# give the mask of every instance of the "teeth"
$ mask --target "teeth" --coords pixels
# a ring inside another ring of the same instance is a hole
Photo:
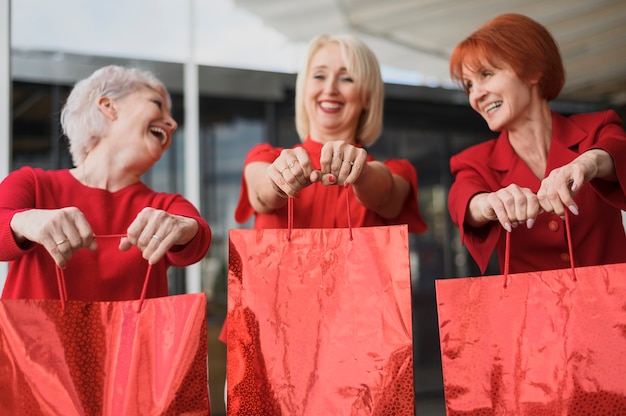
[[[325,102],[321,102],[320,105],[322,108],[331,110],[340,108],[341,106],[340,104]]]
[[[488,112],[492,110],[501,106],[502,105],[502,101],[497,101],[487,106],[484,110],[486,112]]]
[[[160,140],[162,144],[166,142],[168,137],[166,131],[163,129],[159,127],[150,127],[150,131],[154,134],[160,136],[161,138]]]

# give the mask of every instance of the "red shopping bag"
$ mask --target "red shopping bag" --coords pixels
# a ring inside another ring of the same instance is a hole
[[[375,415],[414,416],[411,298],[407,225],[398,226],[330,229],[230,230],[227,336],[227,415],[249,415],[348,416]]]
[[[571,268],[527,273],[508,274],[509,233],[507,237],[505,275],[474,278],[441,279],[436,281],[436,288],[446,409],[448,415],[556,415],[626,415],[626,263],[574,268],[570,244]],[[569,224],[566,217],[566,227],[569,234]]]
[[[209,415],[207,363],[206,303],[205,293],[145,299],[145,287],[140,299],[133,301],[90,302],[65,300],[63,277],[59,273],[60,300],[0,300],[0,415],[111,415]]]

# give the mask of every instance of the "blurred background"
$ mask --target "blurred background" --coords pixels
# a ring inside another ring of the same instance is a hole
[[[624,118],[626,114],[626,1],[586,0],[523,1],[461,0],[235,0],[0,0],[0,176],[25,165],[51,169],[71,167],[71,160],[59,124],[60,109],[73,84],[103,65],[114,64],[137,66],[152,70],[166,85],[173,97],[173,113],[180,126],[170,149],[144,180],[156,190],[182,193],[198,206],[213,230],[213,244],[206,258],[195,266],[170,271],[171,294],[204,291],[208,295],[209,363],[212,410],[215,416],[224,415],[223,392],[226,355],[224,346],[217,339],[227,308],[228,229],[252,226],[236,224],[232,215],[239,196],[242,164],[247,150],[261,141],[288,147],[297,142],[293,104],[296,71],[301,67],[308,40],[319,33],[353,33],[362,38],[379,56],[386,90],[384,127],[381,138],[369,151],[378,159],[398,157],[411,160],[419,172],[419,203],[430,228],[427,233],[410,237],[411,254],[416,408],[420,415],[443,415],[444,411],[434,279],[480,275],[461,243],[447,212],[447,193],[451,180],[448,163],[450,156],[473,144],[496,136],[469,106],[465,95],[449,82],[447,59],[453,47],[482,23],[502,12],[519,12],[534,18],[549,28],[561,46],[568,77],[563,93],[552,105],[555,110],[568,114],[613,108]],[[6,274],[6,264],[0,264],[0,286]],[[487,273],[497,273],[494,262]]]

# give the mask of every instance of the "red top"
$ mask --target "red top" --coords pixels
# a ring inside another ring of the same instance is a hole
[[[618,182],[612,183],[596,179],[584,185],[574,199],[579,207],[579,215],[569,215],[571,226],[573,253],[576,266],[584,266],[626,262],[626,239],[622,222],[621,210],[626,209],[626,134],[616,113],[612,110],[566,117],[553,112],[552,136],[545,177],[554,169],[570,162],[586,150],[597,148],[607,151],[613,158]],[[461,238],[483,273],[493,252],[497,248],[501,271],[504,265],[505,234],[496,220],[478,229],[465,225],[465,215],[470,199],[476,194],[482,192],[492,192],[514,183],[537,192],[541,182],[511,148],[506,130],[497,138],[471,147],[451,158],[450,165],[455,180],[450,189],[448,205],[453,222],[460,227]],[[514,229],[511,236],[510,273],[566,268],[570,266],[564,220],[553,214],[540,214],[533,228],[529,231],[524,224]]]
[[[2,297],[6,298],[59,299],[56,277],[56,266],[52,258],[42,245],[33,244],[27,249],[20,248],[16,243],[10,227],[10,221],[15,213],[33,208],[48,209],[75,206],[82,211],[97,237],[98,251],[82,249],[73,254],[64,271],[69,300],[98,301],[131,300],[139,299],[148,265],[136,246],[125,252],[118,249],[120,238],[98,237],[115,234],[125,234],[128,227],[143,208],[151,207],[195,219],[199,226],[198,234],[186,245],[173,247],[159,263],[153,265],[147,290],[146,297],[168,296],[167,269],[171,266],[183,267],[201,260],[208,251],[211,241],[211,229],[194,206],[180,195],[155,192],[140,182],[115,192],[85,186],[75,179],[68,170],[47,171],[25,167],[8,175],[0,185],[0,261],[11,261]]]
[[[428,228],[423,220],[418,205],[418,184],[416,170],[408,160],[395,159],[383,162],[391,172],[400,176],[409,182],[411,190],[403,209],[398,218],[386,219],[359,204],[352,190],[339,186],[327,186],[317,183],[302,189],[294,200],[293,209],[294,215],[293,228],[348,228],[348,217],[345,192],[350,200],[350,222],[353,227],[407,224],[410,233],[422,233]],[[255,213],[248,198],[247,182],[242,174],[241,195],[234,215],[237,222],[244,223],[255,214],[254,229],[273,229],[288,228],[288,207],[286,206],[267,214]],[[253,162],[263,162],[272,163],[280,154],[283,148],[275,148],[266,143],[257,145],[250,150],[243,166]],[[304,147],[310,156],[314,169],[320,169],[320,157],[323,144],[308,138],[304,143],[296,145]],[[368,162],[375,159],[368,154]]]

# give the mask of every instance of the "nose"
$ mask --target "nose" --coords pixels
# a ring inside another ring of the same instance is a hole
[[[469,92],[469,99],[470,103],[473,102],[477,102],[481,100],[486,94],[486,91],[480,83],[474,83],[471,88]]]
[[[164,118],[165,125],[166,124],[169,128],[171,132],[174,132],[178,127],[178,123],[175,121],[171,115],[172,114],[166,114]]]
[[[333,76],[329,76],[325,84],[325,90],[328,92],[333,93],[337,91],[338,90],[337,86],[338,78]]]

